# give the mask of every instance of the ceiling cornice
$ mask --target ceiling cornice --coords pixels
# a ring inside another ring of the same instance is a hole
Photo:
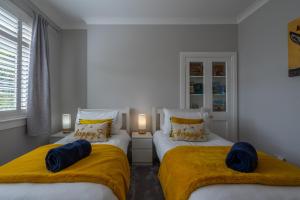
[[[270,1],[271,0],[256,0],[255,2],[248,7],[242,12],[237,16],[237,24],[241,23],[244,20],[255,12],[264,5]]]
[[[64,20],[57,22],[62,29],[86,29],[88,25],[190,25],[213,24],[238,24],[240,23],[255,12],[264,5],[271,0],[257,0],[248,7],[236,17],[228,18],[217,18],[213,19],[203,18],[88,18],[81,22],[69,22]]]
[[[236,20],[233,18],[224,19],[224,18],[220,19],[218,18],[214,19],[192,18],[100,18],[102,19],[96,18],[90,18],[85,20],[86,24],[89,25],[189,25],[210,24],[236,24]]]

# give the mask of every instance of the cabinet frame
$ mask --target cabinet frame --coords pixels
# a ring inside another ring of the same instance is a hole
[[[231,114],[230,119],[231,123],[229,128],[230,132],[226,134],[226,138],[227,138],[233,141],[238,141],[238,134],[237,123],[238,125],[237,116],[237,52],[181,52],[180,55],[180,89],[179,87],[180,93],[180,108],[185,109],[189,108],[189,90],[186,88],[189,88],[189,72],[186,64],[194,60],[192,59],[198,60],[200,59],[203,63],[205,65],[213,59],[217,61],[220,59],[225,59],[231,62],[231,71],[230,78],[231,76],[230,83],[231,81],[230,88],[230,92],[231,98],[230,102],[226,101],[227,107],[230,103],[230,110]],[[210,83],[212,81],[204,81],[206,79],[211,79],[213,78],[207,74],[212,74],[211,71],[205,73],[205,67],[204,67],[203,82]],[[203,100],[206,106],[212,99],[209,93],[206,93]],[[207,86],[204,86],[203,90],[207,90],[208,87],[211,87],[211,85]]]

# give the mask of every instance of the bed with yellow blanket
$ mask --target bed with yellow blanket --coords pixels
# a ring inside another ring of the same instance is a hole
[[[49,149],[59,146],[61,144],[50,144],[38,148],[4,165],[0,167],[0,194],[1,199],[5,196],[10,199],[19,199],[15,194],[8,195],[2,193],[10,192],[17,184],[24,185],[23,189],[18,189],[15,193],[22,192],[21,199],[50,199],[79,199],[116,199],[125,200],[127,191],[128,191],[130,182],[130,170],[126,154],[118,147],[107,144],[96,144],[92,145],[92,153],[87,157],[81,160],[69,167],[59,172],[55,173],[50,172],[46,169],[45,162],[45,157]],[[41,189],[45,184],[48,188],[48,192],[41,194]],[[76,190],[80,187],[81,195]],[[36,195],[32,195],[32,192],[36,192]],[[96,189],[102,194],[94,191]],[[73,193],[77,195],[69,195]],[[25,193],[27,189],[28,194]]]
[[[166,200],[206,200],[208,199],[221,200],[300,200],[300,169],[292,165],[260,152],[258,154],[259,158],[258,167],[254,173],[242,173],[234,171],[226,167],[225,160],[227,154],[230,148],[230,143],[212,133],[208,142],[196,142],[192,143],[180,141],[175,142],[169,139],[167,135],[159,131],[154,134],[154,143],[159,156],[162,158],[159,174],[159,178],[163,189]]]

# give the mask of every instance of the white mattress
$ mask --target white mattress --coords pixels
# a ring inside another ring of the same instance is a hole
[[[0,184],[0,200],[55,200],[59,199],[64,200],[117,200],[117,198],[109,187],[101,184],[90,183],[82,182],[76,183],[65,183],[43,184],[22,183],[18,184]],[[111,144],[118,147],[127,153],[127,149],[130,139],[129,135],[125,132],[113,135],[108,142],[105,142],[105,144]],[[73,141],[70,135],[62,139],[55,143],[61,144],[65,144]]]
[[[202,187],[193,192],[188,200],[205,200],[209,199],[220,200],[300,200],[300,187],[269,186],[254,184],[221,184],[217,185],[214,185]],[[165,134],[161,131],[158,131],[154,134],[153,139],[159,159],[161,160],[166,152],[173,148],[177,146],[186,145],[209,146],[225,146],[232,145],[232,142],[226,140],[215,134],[210,133],[208,142],[196,142],[174,141],[170,140],[167,134]]]

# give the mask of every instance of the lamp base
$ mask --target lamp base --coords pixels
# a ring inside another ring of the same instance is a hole
[[[141,134],[146,134],[146,130],[139,130],[138,133]]]
[[[71,132],[69,129],[64,129],[62,130],[63,134],[67,134]]]

